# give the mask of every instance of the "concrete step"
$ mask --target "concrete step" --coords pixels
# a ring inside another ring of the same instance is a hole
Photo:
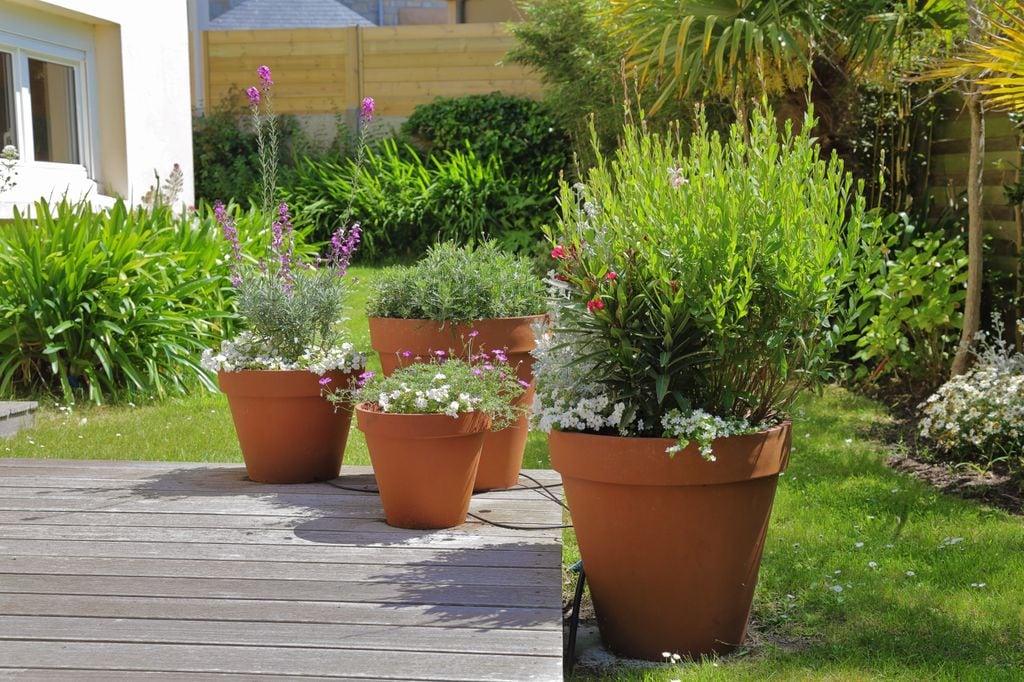
[[[0,401],[0,437],[7,438],[14,436],[20,429],[32,427],[35,423],[35,413],[38,407],[38,403],[31,401]]]

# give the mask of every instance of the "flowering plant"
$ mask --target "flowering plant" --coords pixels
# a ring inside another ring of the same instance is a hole
[[[642,122],[627,124],[620,147],[612,160],[601,156],[582,184],[561,186],[561,219],[546,231],[555,267],[551,274],[553,301],[549,325],[540,329],[534,369],[538,381],[533,420],[541,428],[679,439],[680,446],[696,440],[707,458],[714,437],[759,430],[777,422],[799,390],[824,378],[839,333],[832,331],[840,296],[859,246],[865,203],[838,160],[824,161],[810,133],[814,120],[806,119],[800,133],[779,129],[771,112],[761,110],[752,115],[749,131],[734,125],[727,140],[710,131],[702,117],[689,141],[673,130],[664,135],[648,134]]]
[[[505,360],[502,351],[475,355],[470,362],[448,356],[444,351],[436,351],[430,362],[413,364],[397,370],[388,377],[370,372],[364,373],[354,389],[336,391],[332,397],[333,401],[369,402],[382,412],[401,414],[445,414],[454,418],[463,413],[477,411],[487,413],[492,419],[492,430],[499,430],[508,427],[516,421],[522,409],[511,404],[524,390],[524,382],[517,380],[515,371]]]
[[[1018,473],[1024,472],[1024,354],[1015,351],[1002,337],[1002,323],[996,318],[992,335],[982,332],[977,334],[976,365],[967,373],[953,377],[921,404],[920,436],[932,443],[942,458],[973,462],[985,466],[1001,461]],[[1019,330],[1024,334],[1024,319],[1017,322]]]
[[[277,178],[278,135],[273,110],[271,69],[262,65],[257,71],[259,85],[247,89],[253,126],[257,135],[262,184],[262,206],[265,215],[273,215],[267,256],[254,264],[245,260],[235,220],[221,201],[214,202],[214,211],[217,222],[229,246],[230,281],[236,290],[238,311],[248,328],[239,338],[223,342],[219,351],[206,350],[201,364],[209,371],[234,371],[248,369],[302,369],[321,374],[330,370],[351,371],[365,367],[365,356],[344,340],[341,324],[346,289],[344,277],[361,236],[359,223],[347,225],[349,214],[331,238],[327,255],[304,260],[296,255],[296,238],[289,207],[284,201],[273,207]],[[372,119],[374,102],[368,97],[362,104],[359,144],[360,151],[365,143],[365,124]]]

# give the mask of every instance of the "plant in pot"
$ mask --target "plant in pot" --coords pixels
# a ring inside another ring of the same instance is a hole
[[[367,305],[371,345],[379,353],[383,372],[387,375],[405,365],[430,358],[433,351],[441,350],[461,359],[469,359],[471,348],[484,351],[503,351],[521,381],[528,385],[532,382],[532,358],[528,353],[535,347],[531,325],[542,319],[546,306],[544,285],[527,259],[502,252],[492,240],[475,247],[444,243],[433,246],[423,259],[412,265],[388,268],[380,273]],[[507,488],[517,483],[528,433],[528,418],[524,410],[520,417],[506,428],[489,434],[486,439],[475,486],[476,490]],[[528,406],[532,400],[532,386],[517,399],[521,405]]]
[[[724,140],[702,120],[687,141],[676,131],[649,135],[641,122],[626,125],[620,147],[611,159],[602,156],[580,185],[561,187],[561,216],[548,232],[556,267],[550,324],[539,331],[534,370],[538,380],[532,419],[549,434],[552,467],[561,473],[603,640],[612,650],[627,656],[661,661],[664,650],[694,657],[731,650],[744,640],[778,476],[787,466],[791,435],[784,411],[799,392],[825,378],[838,335],[833,326],[865,223],[864,201],[837,159],[821,160],[809,117],[798,133],[779,129],[770,111],[754,113],[748,131],[735,126]]]
[[[332,400],[356,402],[357,425],[365,436],[387,521],[391,525],[404,528],[423,529],[447,528],[459,525],[465,521],[487,430],[504,428],[515,421],[524,409],[514,403],[523,390],[513,368],[503,361],[501,352],[475,353],[471,362],[448,357],[440,350],[431,361],[399,368],[389,376],[364,373],[357,389],[335,391]]]
[[[235,339],[223,341],[219,350],[208,349],[203,355],[202,367],[217,374],[219,386],[227,396],[249,478],[262,483],[294,483],[333,479],[339,474],[352,415],[350,405],[333,406],[324,396],[326,387],[344,387],[365,365],[366,357],[347,341],[341,325],[346,291],[345,272],[360,239],[360,226],[342,227],[334,234],[327,256],[308,258],[297,256],[297,244],[287,204],[279,204],[269,228],[267,255],[257,263],[244,259],[241,238],[230,211],[219,201],[214,204],[215,217],[229,246],[230,280],[236,291],[236,306],[245,330]],[[260,86],[247,90],[260,149],[265,216],[274,196],[277,150],[277,136],[273,115],[261,112],[261,105],[270,107],[271,71],[265,66],[259,68]],[[364,122],[372,115],[372,104],[363,106]]]

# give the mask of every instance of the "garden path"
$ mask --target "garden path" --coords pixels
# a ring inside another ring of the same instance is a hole
[[[21,673],[30,678],[97,679],[241,679],[261,675],[348,679],[454,680],[561,680],[561,532],[557,530],[508,530],[474,522],[446,531],[407,531],[385,525],[378,495],[323,484],[262,485],[249,482],[241,466],[178,463],[0,459],[0,675]],[[476,495],[470,511],[493,520],[516,525],[558,525],[562,509],[533,490],[519,488]],[[335,483],[362,490],[375,484],[369,467],[346,467]],[[557,473],[532,471],[544,483],[557,483]]]

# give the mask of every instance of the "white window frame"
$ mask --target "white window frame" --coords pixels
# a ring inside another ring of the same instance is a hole
[[[91,106],[89,95],[91,90],[92,56],[90,52],[0,30],[0,52],[10,53],[13,73],[15,136],[21,164],[57,171],[61,169],[82,169],[88,177],[94,177],[95,162],[93,144]],[[37,59],[71,68],[74,81],[75,124],[77,128],[77,138],[79,163],[35,161],[34,134],[32,123],[32,106],[29,81],[29,59]]]

